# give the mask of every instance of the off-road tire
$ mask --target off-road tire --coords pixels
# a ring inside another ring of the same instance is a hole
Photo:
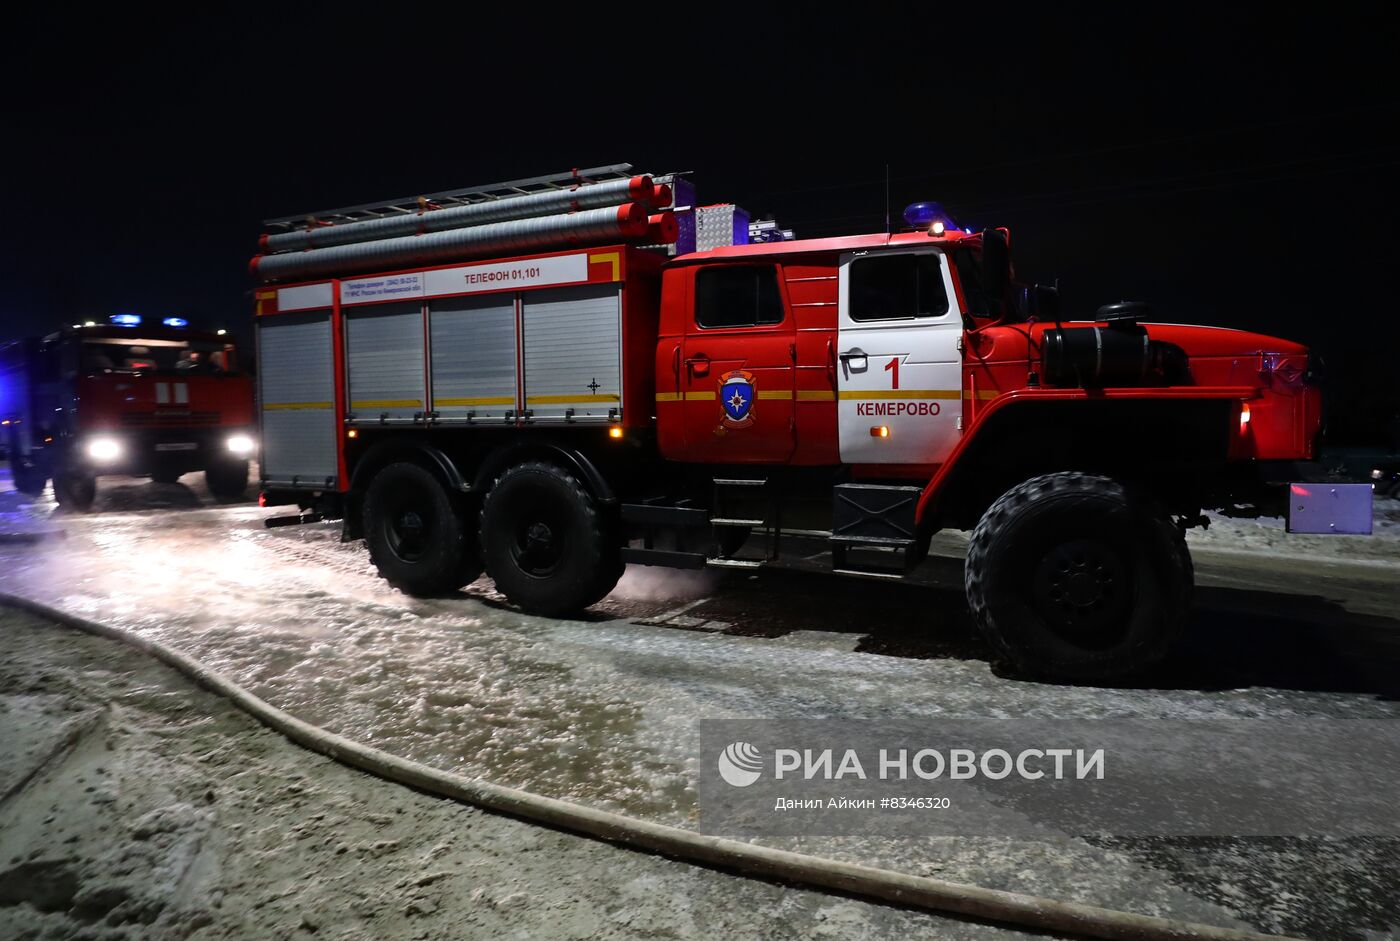
[[[95,500],[96,488],[96,480],[93,475],[78,473],[64,473],[55,476],[53,481],[55,497],[60,506],[73,511],[84,512],[90,510]]]
[[[1141,673],[1164,660],[1180,635],[1190,611],[1193,571],[1182,533],[1150,498],[1137,495],[1113,479],[1080,473],[1057,473],[1037,477],[1013,487],[988,509],[971,536],[965,572],[966,595],[975,621],[999,656],[1021,675],[1075,681],[1115,680]]]
[[[223,501],[235,501],[245,496],[249,477],[249,466],[247,461],[227,461],[209,465],[204,472],[206,484],[211,494],[217,499]]]
[[[484,499],[480,519],[480,541],[486,570],[507,599],[527,612],[549,616],[560,616],[578,612],[608,595],[624,570],[613,526],[592,496],[572,474],[553,464],[530,460],[507,469],[498,477]]]
[[[363,512],[365,538],[371,560],[381,577],[398,589],[413,596],[434,596],[452,592],[474,581],[481,573],[481,564],[463,526],[461,516],[446,488],[431,472],[416,464],[401,462],[386,466],[373,476],[365,496]]]

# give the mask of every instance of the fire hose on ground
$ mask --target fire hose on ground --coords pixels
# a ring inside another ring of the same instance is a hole
[[[1124,941],[1291,941],[1275,935],[1156,917],[936,879],[766,847],[633,818],[439,770],[354,741],[298,719],[260,699],[228,677],[161,642],[120,627],[89,620],[20,596],[0,591],[0,604],[94,635],[119,641],[150,655],[292,741],[340,763],[399,784],[521,820],[539,823],[627,848],[754,877],[837,892],[868,900],[1044,931]]]

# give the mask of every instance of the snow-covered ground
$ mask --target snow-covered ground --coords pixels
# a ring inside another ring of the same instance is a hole
[[[232,939],[328,938],[349,941],[468,938],[810,938],[838,940],[916,936],[930,927],[926,915],[731,876],[574,837],[421,795],[310,755],[148,658],[119,644],[68,632],[13,613],[0,612],[8,654],[0,664],[0,937],[8,939]],[[941,921],[937,936],[968,941],[1010,941],[1025,934],[984,925]]]
[[[415,600],[391,590],[373,574],[361,546],[340,544],[334,525],[263,529],[269,509],[211,506],[200,493],[179,485],[121,482],[103,489],[106,511],[83,516],[56,515],[50,503],[8,496],[7,531],[60,527],[63,536],[0,544],[0,587],[153,635],[223,670],[264,698],[309,721],[438,767],[680,825],[694,825],[698,718],[810,718],[925,721],[934,716],[1045,717],[1400,717],[1394,696],[1400,587],[1383,552],[1359,565],[1336,555],[1309,568],[1279,565],[1260,524],[1228,521],[1198,540],[1199,630],[1179,665],[1150,687],[1091,689],[1019,682],[994,675],[962,604],[957,534],[940,537],[939,552],[914,584],[890,585],[789,569],[748,576],[635,571],[585,621],[544,620],[513,611],[484,579],[454,599]],[[1181,918],[1335,937],[1340,925],[1400,925],[1400,902],[1380,888],[1400,883],[1400,854],[1389,840],[1012,840],[923,837],[775,839],[779,845],[953,879]],[[1233,545],[1219,545],[1231,527],[1241,527]]]
[[[1385,497],[1375,499],[1373,505],[1373,533],[1369,536],[1330,536],[1286,533],[1282,520],[1276,518],[1236,519],[1210,514],[1211,523],[1207,529],[1193,529],[1188,532],[1188,542],[1192,547],[1221,551],[1250,552],[1295,559],[1329,559],[1370,562],[1400,566],[1400,499]]]

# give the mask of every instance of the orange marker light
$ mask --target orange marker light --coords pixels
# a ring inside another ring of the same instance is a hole
[[[620,439],[623,437],[624,433],[623,429],[618,426],[609,427],[609,437],[613,439]]]
[[[352,428],[347,430],[346,434],[348,439],[354,439],[358,438],[359,433],[357,429]]]
[[[1239,420],[1240,424],[1240,431],[1242,435],[1247,429],[1251,419],[1250,406],[1248,403],[1242,403]]]
[[[886,438],[890,436],[890,430],[888,426],[880,425],[882,426],[871,426],[870,433],[871,437]]]

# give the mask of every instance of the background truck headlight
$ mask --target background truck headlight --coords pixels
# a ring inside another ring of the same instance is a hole
[[[252,438],[246,435],[235,435],[228,438],[226,443],[227,450],[236,455],[243,456],[251,455],[255,448],[255,443]]]
[[[119,442],[110,438],[95,438],[88,441],[86,445],[86,452],[89,458],[98,462],[110,462],[118,458],[122,452],[122,448]]]

